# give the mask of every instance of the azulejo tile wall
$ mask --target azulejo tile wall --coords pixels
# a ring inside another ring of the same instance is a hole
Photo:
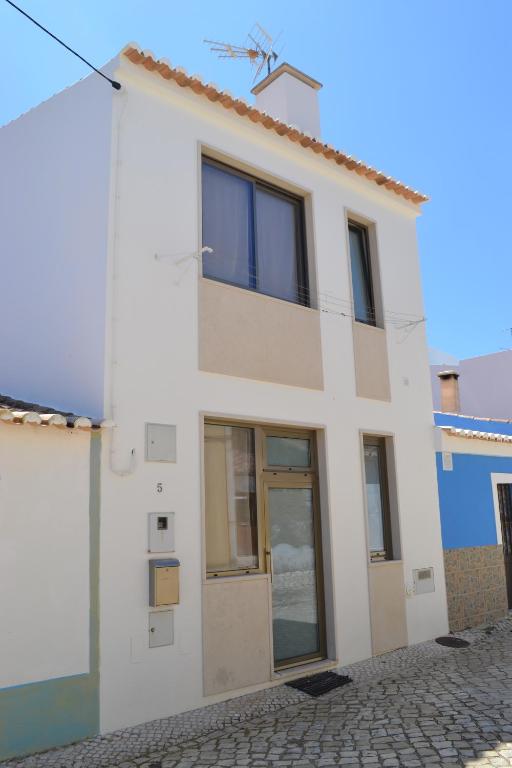
[[[505,574],[502,545],[444,549],[444,555],[450,631],[457,631],[501,618],[507,614],[508,609]]]

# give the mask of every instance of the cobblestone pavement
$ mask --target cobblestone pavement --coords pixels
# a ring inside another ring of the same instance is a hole
[[[470,641],[471,647],[461,650],[446,649],[434,643],[427,643],[344,668],[354,682],[315,700],[286,687],[279,687],[175,717],[157,721],[21,760],[0,764],[0,768],[93,768],[99,766],[122,768],[322,768],[333,766],[379,766],[412,768],[416,766],[512,766],[512,619],[508,618],[487,629],[458,633]]]

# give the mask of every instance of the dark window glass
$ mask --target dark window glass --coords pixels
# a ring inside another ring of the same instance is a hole
[[[203,255],[203,275],[245,287],[251,287],[251,273],[253,269],[253,231],[251,210],[252,206],[252,184],[246,180],[204,162],[203,167],[202,198],[203,214],[203,243],[213,249],[213,253]]]
[[[256,189],[256,240],[257,244],[258,288],[261,292],[291,301],[300,301],[297,271],[297,261],[298,245],[297,241],[298,227],[298,203],[261,189]]]
[[[363,227],[349,222],[349,236],[354,312],[355,320],[369,324],[375,325],[375,313],[370,258],[368,244],[367,230]]]
[[[309,305],[303,240],[302,207],[300,200],[258,182],[250,177],[232,171],[209,161],[203,161],[202,199],[203,203],[203,245],[213,249],[213,253],[203,255],[203,276],[247,288],[288,301]]]

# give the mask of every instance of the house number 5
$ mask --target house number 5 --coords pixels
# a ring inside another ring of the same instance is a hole
[[[162,482],[158,482],[156,485],[156,489],[157,493],[162,493],[163,491],[163,484]]]

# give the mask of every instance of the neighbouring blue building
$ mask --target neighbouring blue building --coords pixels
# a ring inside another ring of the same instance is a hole
[[[495,620],[506,614],[512,602],[512,421],[472,417],[443,412],[435,412],[437,470],[450,629],[457,630]]]

